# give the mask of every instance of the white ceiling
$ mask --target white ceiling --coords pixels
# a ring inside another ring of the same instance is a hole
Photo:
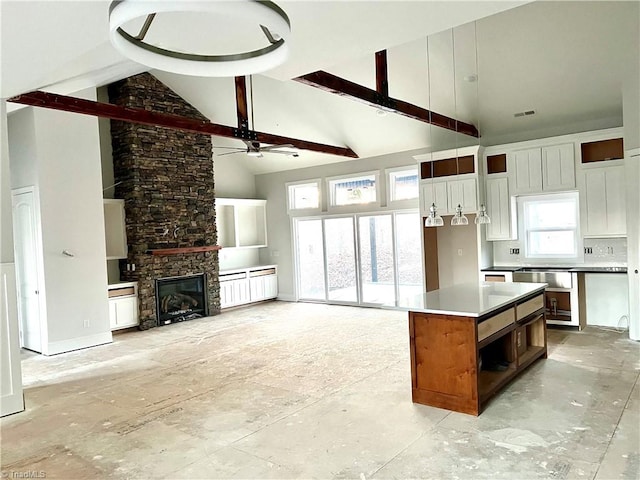
[[[253,78],[255,130],[353,148],[362,158],[397,152],[412,152],[459,146],[475,141],[398,115],[379,116],[373,108],[289,80],[294,76],[322,69],[373,88],[375,84],[374,51],[388,48],[390,95],[478,125],[485,144],[622,125],[621,81],[627,62],[637,62],[640,2],[429,2],[370,1],[308,2],[277,2],[290,16],[292,27],[290,59],[280,67]],[[101,85],[146,70],[116,53],[107,40],[107,1],[23,2],[0,1],[1,51],[0,93],[3,98],[42,87],[65,95],[89,86]],[[234,81],[229,78],[198,78],[153,71],[155,75],[216,123],[235,125]],[[254,174],[339,161],[345,158],[302,151],[298,158],[267,153],[264,158],[250,158],[240,154],[223,157],[244,163]],[[533,108],[535,116],[514,119],[513,113]],[[214,138],[214,145],[239,145],[232,140]],[[479,82],[469,83],[463,77],[477,73]],[[452,26],[454,30],[455,56],[452,49]]]

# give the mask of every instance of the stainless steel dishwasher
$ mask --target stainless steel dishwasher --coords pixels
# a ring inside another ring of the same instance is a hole
[[[545,292],[545,303],[547,323],[552,324],[570,326],[579,326],[578,295],[577,273],[569,271],[569,268],[525,267],[513,273],[513,282],[540,283],[547,283],[548,286]]]

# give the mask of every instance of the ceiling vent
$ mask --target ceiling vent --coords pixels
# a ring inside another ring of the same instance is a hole
[[[533,110],[528,110],[530,111],[519,112],[514,114],[514,117],[519,117],[530,116],[535,114],[535,111]]]

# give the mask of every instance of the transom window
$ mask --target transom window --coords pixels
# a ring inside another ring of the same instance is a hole
[[[388,171],[389,199],[391,202],[418,198],[419,194],[419,184],[417,167],[416,167]]]
[[[341,206],[348,205],[372,203],[377,201],[377,174],[370,174],[354,177],[343,177],[339,179],[329,180],[329,186],[331,206]]]
[[[578,256],[579,224],[579,208],[577,191],[568,193],[528,196],[518,197],[519,212],[523,220],[521,224],[522,232],[525,245],[525,256],[529,258],[574,258]]]
[[[314,181],[312,182],[289,185],[288,188],[288,192],[289,210],[318,209],[320,208],[320,194],[319,181]]]

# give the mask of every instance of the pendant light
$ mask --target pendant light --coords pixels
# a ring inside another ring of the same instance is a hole
[[[477,24],[477,20],[474,24],[475,50],[476,84],[477,118],[477,127],[479,133],[480,129],[479,86],[479,81],[480,77],[479,72],[478,49]],[[486,207],[484,203],[480,203],[480,207],[475,219],[475,225],[490,224],[491,220],[489,216],[486,211]]]
[[[456,76],[455,49],[455,39],[454,28],[451,29],[452,45],[453,71],[453,92],[454,98],[455,138],[456,169],[456,178],[458,175],[459,168],[458,161],[458,131],[457,108],[457,99]],[[468,225],[468,218],[463,213],[461,204],[458,204],[456,208],[456,212],[451,221],[451,226],[457,226]]]
[[[433,158],[430,162],[432,194],[433,203],[430,208],[429,214],[425,220],[425,227],[435,227],[444,226],[444,222],[441,216],[437,212],[435,201],[433,167]],[[427,35],[427,43],[426,47],[427,51],[428,71],[428,91],[429,113],[429,141],[432,147],[433,146],[432,125],[432,121],[431,117],[432,113],[431,96],[430,58],[429,45],[429,38]]]

